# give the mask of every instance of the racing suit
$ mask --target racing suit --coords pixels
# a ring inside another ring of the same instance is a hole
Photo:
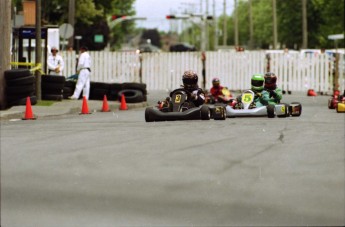
[[[222,95],[222,89],[225,87],[218,85],[220,86],[216,87],[213,86],[210,90],[211,95],[213,96],[215,101],[217,102],[218,100],[218,96],[221,95]]]
[[[85,96],[87,100],[89,99],[90,85],[90,78],[91,68],[90,70],[91,64],[91,58],[88,52],[83,52],[80,56],[78,62],[77,71],[79,72],[78,79],[74,93],[72,96],[72,99],[78,99],[79,96],[81,92],[83,92],[83,96]]]
[[[267,98],[268,104],[279,104],[281,99],[282,99],[282,90],[279,88],[272,89],[264,88],[264,91],[261,93],[265,93],[266,98],[268,95],[268,100]]]
[[[198,107],[204,104],[205,102],[205,96],[204,92],[201,88],[189,89],[182,88],[182,90],[188,91],[187,92],[191,95],[189,95],[187,100],[191,102],[197,107]],[[174,91],[170,93],[170,96],[171,98]]]

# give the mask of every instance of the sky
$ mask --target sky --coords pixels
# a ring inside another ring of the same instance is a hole
[[[151,29],[156,28],[160,30],[169,31],[170,29],[170,21],[166,17],[167,15],[172,14],[181,14],[185,12],[191,12],[200,13],[201,3],[202,5],[202,12],[205,13],[206,11],[206,2],[208,1],[208,9],[209,15],[213,15],[213,2],[215,2],[215,9],[217,15],[221,15],[223,12],[223,6],[224,0],[137,0],[134,5],[136,12],[136,16],[141,17],[146,17],[146,20],[137,20],[137,26]],[[234,0],[226,1],[227,14],[230,15],[232,11],[234,3]]]

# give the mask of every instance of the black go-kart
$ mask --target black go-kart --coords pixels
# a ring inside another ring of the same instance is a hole
[[[209,120],[212,118],[215,120],[226,120],[226,111],[224,106],[215,106],[211,107],[206,105],[202,105],[198,107],[195,106],[193,102],[188,101],[191,93],[182,88],[174,90],[171,94],[171,99],[169,96],[166,100],[158,102],[158,106],[154,107],[147,107],[145,111],[145,118],[146,122],[163,121],[188,120]]]

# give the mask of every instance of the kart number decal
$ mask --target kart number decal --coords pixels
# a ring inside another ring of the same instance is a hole
[[[242,98],[242,102],[245,103],[251,103],[253,99],[253,95],[251,94],[244,94]]]
[[[177,94],[175,98],[175,103],[180,103],[181,101],[181,95],[179,94]]]
[[[281,106],[281,110],[284,114],[285,112],[285,105]]]

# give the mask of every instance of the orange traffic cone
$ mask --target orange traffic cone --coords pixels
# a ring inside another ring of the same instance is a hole
[[[122,94],[121,97],[121,101],[120,110],[128,110],[128,109],[125,98],[124,94]]]
[[[33,113],[31,105],[30,97],[27,97],[26,103],[26,107],[25,118],[24,116],[23,120],[33,120],[37,119],[33,116]]]
[[[109,105],[108,107],[107,97],[105,94],[104,96],[102,110],[102,112],[110,112]]]
[[[82,110],[80,114],[91,114],[88,109],[88,106],[87,101],[85,96],[83,96]]]

